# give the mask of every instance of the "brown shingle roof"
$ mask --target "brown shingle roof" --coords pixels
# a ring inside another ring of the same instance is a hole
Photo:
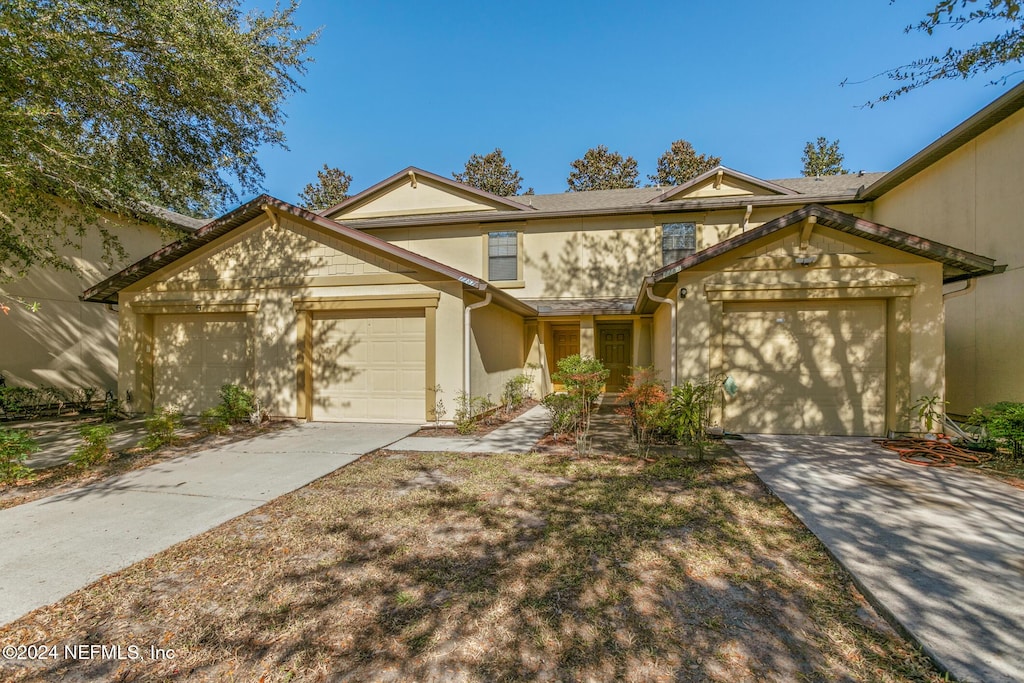
[[[467,287],[492,294],[496,303],[524,315],[536,315],[536,310],[500,289],[481,279],[383,240],[267,195],[262,195],[179,240],[160,249],[83,292],[80,298],[84,301],[103,303],[117,303],[117,294],[126,287],[158,271],[199,248],[261,216],[269,209],[315,224],[353,242],[395,260],[460,282]]]
[[[951,282],[990,274],[997,271],[994,260],[937,242],[925,239],[909,233],[816,204],[812,204],[784,215],[746,232],[739,234],[655,271],[647,279],[650,285],[672,277],[681,272],[814,216],[818,224],[942,263],[944,282]]]

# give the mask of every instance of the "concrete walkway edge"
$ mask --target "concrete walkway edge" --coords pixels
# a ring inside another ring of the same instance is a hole
[[[418,426],[397,424],[309,423],[172,459],[70,491],[0,511],[0,531],[4,543],[0,561],[0,624],[6,624],[33,610],[59,600],[106,575],[122,569],[306,485],[358,459],[361,455],[391,444],[416,430]]]
[[[955,680],[989,683],[1024,682],[1024,502],[1024,491],[966,468],[931,468],[908,465],[866,438],[753,435],[729,444],[773,493],[805,524],[843,568],[877,611]]]

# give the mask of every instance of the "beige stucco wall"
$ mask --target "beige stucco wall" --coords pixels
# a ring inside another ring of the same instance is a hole
[[[490,396],[491,402],[500,403],[504,383],[513,377],[523,373],[525,364],[524,322],[521,316],[494,305],[489,305],[472,311],[471,316],[471,395],[476,396]]]
[[[950,412],[966,414],[979,405],[1004,400],[1024,401],[1024,358],[1015,347],[1024,336],[1024,317],[1019,306],[1024,299],[1024,204],[1024,110],[1019,111],[873,202],[873,220],[992,258],[1008,267],[1004,274],[979,279],[976,292],[946,302],[947,392]],[[959,284],[950,286],[949,290],[964,287]]]
[[[0,286],[0,299],[12,307],[9,315],[0,315],[0,369],[9,385],[75,388],[92,387],[103,392],[117,388],[117,314],[98,304],[80,302],[79,297],[84,290],[160,247],[163,241],[159,229],[149,225],[119,223],[108,217],[104,227],[115,232],[128,254],[126,262],[111,263],[105,262],[98,227],[90,226],[83,235],[71,236],[73,245],[62,249],[61,255],[74,270],[60,271],[35,267],[25,277]],[[5,297],[15,297],[40,306],[34,314]]]
[[[743,252],[724,255],[680,274],[679,282],[689,293],[678,304],[679,347],[679,381],[702,380],[714,372],[721,360],[717,322],[722,314],[722,302],[709,300],[709,289],[726,287],[735,300],[785,301],[854,297],[885,298],[890,313],[887,378],[888,394],[886,420],[887,429],[906,429],[910,403],[919,396],[942,393],[944,349],[941,292],[942,265],[823,227],[816,228],[810,239],[811,250],[820,254],[817,263],[807,268],[794,266],[792,256],[799,248],[799,225],[754,243]],[[659,366],[668,366],[667,305],[661,305],[655,313],[655,356]],[[838,286],[852,283],[863,285],[853,288]],[[914,283],[909,289],[901,284]]]
[[[386,190],[364,202],[331,215],[330,217],[336,220],[367,218],[382,216],[421,215],[436,213],[451,213],[481,211],[495,211],[494,207],[482,202],[468,193],[464,194],[455,191],[449,187],[441,187],[434,181],[418,176],[414,184],[411,178],[401,180]]]
[[[359,226],[369,234],[476,276],[486,279],[486,236],[488,232],[509,230],[521,232],[523,281],[514,283],[495,283],[516,297],[530,299],[634,297],[643,277],[662,266],[661,227],[664,223],[693,222],[697,224],[697,248],[703,249],[742,232],[759,226],[802,205],[796,202],[791,205],[755,209],[744,225],[745,209],[735,209],[671,214],[532,219],[489,224],[479,223],[398,228],[375,228],[367,225]],[[860,205],[842,205],[840,209],[859,216],[863,209]]]
[[[121,393],[131,390],[136,399],[129,408],[134,411],[150,411],[151,362],[147,362],[146,327],[158,314],[144,314],[145,306],[173,306],[212,311],[228,306],[249,305],[252,342],[252,387],[265,408],[277,416],[302,417],[297,384],[299,314],[295,300],[336,300],[340,306],[358,306],[358,310],[372,311],[382,298],[391,306],[401,306],[404,299],[412,309],[423,305],[425,294],[437,300],[433,311],[435,334],[427,362],[436,383],[445,388],[461,387],[462,287],[459,283],[445,282],[380,257],[309,224],[284,219],[276,229],[268,219],[257,220],[207,245],[169,267],[129,287],[120,293]]]

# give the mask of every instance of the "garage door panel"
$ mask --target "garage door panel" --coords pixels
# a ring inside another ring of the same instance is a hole
[[[159,406],[175,405],[187,414],[197,414],[220,403],[220,388],[225,384],[234,384],[248,388],[250,363],[248,337],[249,330],[244,314],[158,315],[154,321],[154,405]]]
[[[726,400],[725,411],[726,429],[753,432],[870,435],[884,432],[886,357],[885,302],[878,299],[824,302],[785,302],[728,304],[725,309],[724,350],[726,372],[738,383],[739,394]]]
[[[395,312],[363,314],[358,317],[325,317],[314,320],[313,416],[316,420],[378,420],[419,422],[425,419],[426,364],[425,343],[425,318],[422,311]]]

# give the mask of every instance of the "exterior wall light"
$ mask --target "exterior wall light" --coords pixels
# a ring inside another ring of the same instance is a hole
[[[806,267],[811,265],[817,261],[818,255],[803,255],[794,257],[795,262],[799,265]]]

